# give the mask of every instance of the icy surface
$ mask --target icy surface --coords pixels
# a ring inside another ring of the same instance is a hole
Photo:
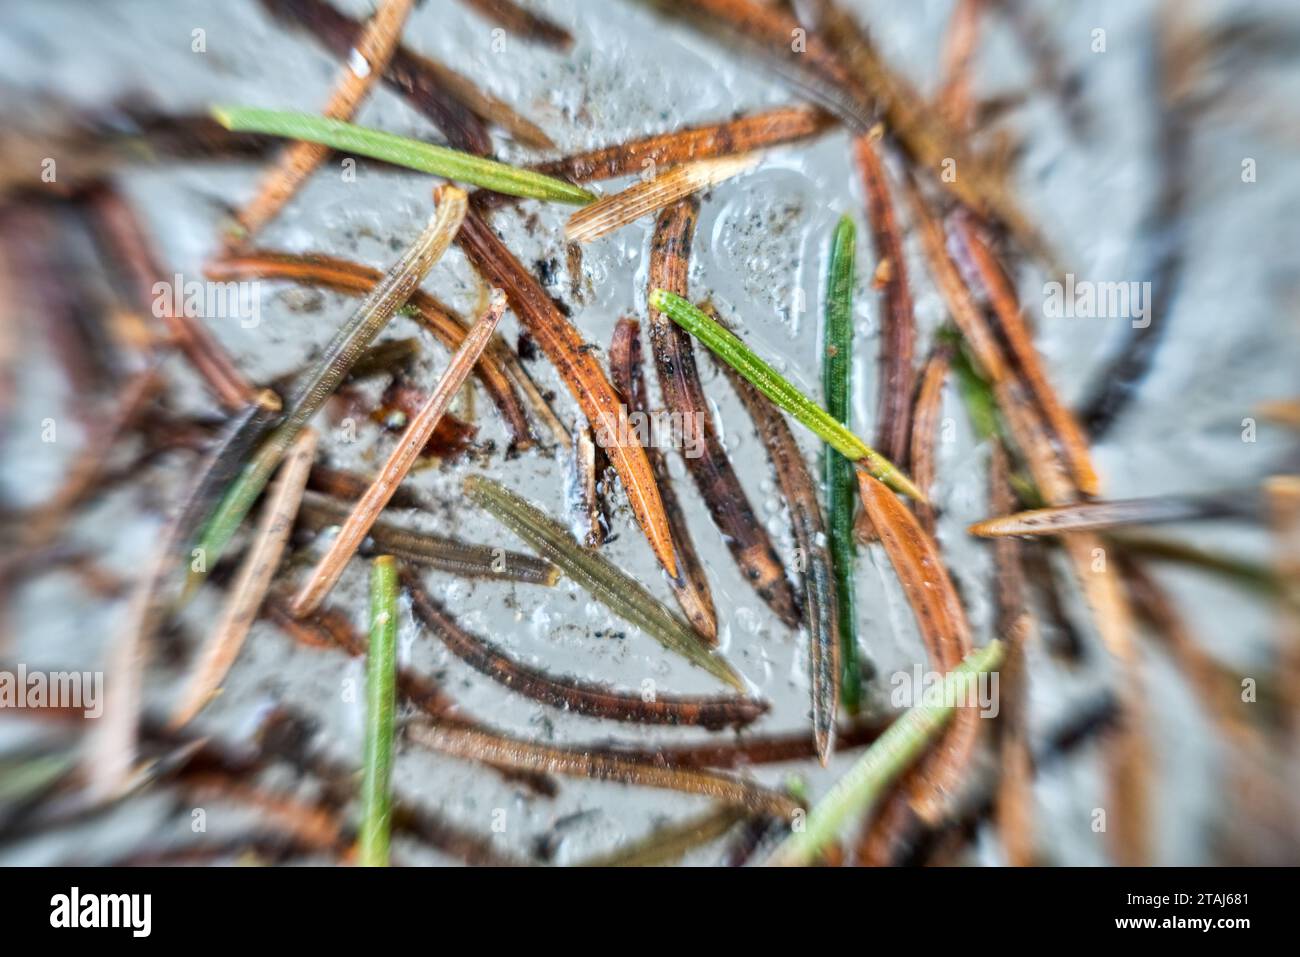
[[[1257,444],[1241,443],[1241,422],[1260,400],[1295,394],[1299,183],[1290,142],[1266,134],[1264,116],[1223,117],[1194,137],[1187,268],[1169,321],[1174,325],[1138,405],[1097,451],[1112,496],[1222,488],[1276,470],[1285,437],[1262,425]],[[508,38],[504,55],[492,51],[492,26],[453,2],[419,6],[406,30],[406,42],[464,72],[541,125],[564,152],[797,100],[766,67],[632,2],[537,3],[575,31],[577,45],[564,56]],[[0,88],[14,111],[18,92],[55,94],[90,110],[139,93],[166,110],[199,111],[216,101],[315,111],[326,97],[338,64],[303,34],[281,31],[255,2],[69,3],[10,2],[0,17]],[[1073,139],[1001,21],[989,19],[977,85],[986,92],[1030,92],[1007,122],[1023,144],[1016,189],[1081,277],[1139,280],[1138,228],[1157,186],[1146,79],[1151,3],[1044,4],[1067,59],[1082,69],[1097,131],[1084,143]],[[828,234],[843,211],[859,220],[855,417],[860,432],[873,432],[880,303],[870,284],[874,262],[845,133],[835,131],[812,143],[773,150],[757,169],[712,189],[703,204],[691,277],[693,295],[710,294],[751,343],[808,392],[818,393],[818,348]],[[535,798],[492,772],[406,746],[397,761],[396,789],[521,855],[558,827],[557,862],[569,862],[705,808],[703,799],[565,779],[556,799]],[[429,572],[426,582],[463,622],[526,664],[637,689],[647,677],[665,692],[711,692],[717,686],[563,580],[556,588],[468,582]],[[360,760],[363,666],[336,653],[299,647],[259,622],[201,727],[238,741],[272,704],[285,704],[319,721],[319,744],[341,761]],[[361,170],[353,183],[326,166],[264,234],[265,246],[330,252],[384,268],[416,234],[431,211],[431,178]],[[743,581],[676,457],[672,469],[713,584],[723,650],[773,707],[756,732],[804,729],[809,708],[804,640],[778,623]],[[1155,651],[1148,654],[1157,773],[1158,853],[1162,863],[1203,862],[1223,767],[1188,689]],[[556,259],[555,294],[601,357],[620,315],[644,316],[648,220],[629,226],[584,249],[584,296],[571,296],[560,234],[569,208],[526,202],[493,221],[522,262]],[[256,165],[204,165],[133,171],[122,183],[155,234],[167,267],[197,278],[227,208],[250,196],[262,171]],[[437,678],[468,712],[509,733],[554,742],[693,740],[704,732],[641,728],[565,715],[512,694],[455,659],[403,609],[400,660]],[[481,390],[476,399],[479,442],[495,442],[494,453],[407,480],[440,507],[412,523],[473,541],[523,547],[456,494],[464,474],[483,470],[561,516],[565,462],[547,451],[505,459],[506,432]],[[87,596],[71,574],[32,580],[7,611],[17,644],[7,656],[35,667],[93,666],[127,608]],[[939,447],[940,540],[983,642],[992,616],[988,553],[962,530],[983,515],[987,448],[976,446],[955,393],[948,392],[942,413],[955,421],[954,440]],[[252,378],[265,380],[300,367],[350,313],[352,299],[263,282],[262,322],[255,330],[217,323],[213,329]],[[35,503],[57,480],[74,444],[41,444],[39,421],[67,410],[65,387],[40,351],[23,371],[0,487],[13,503]],[[71,537],[113,569],[140,568],[160,528],[159,504],[178,494],[188,470],[179,458],[142,484],[107,495],[74,524]],[[1238,591],[1197,577],[1164,574],[1207,648],[1246,676],[1268,664],[1274,633],[1271,619]],[[1043,853],[1059,863],[1102,863],[1106,847],[1088,825],[1105,792],[1095,752],[1087,751],[1042,777],[1037,790]],[[889,674],[924,658],[911,616],[883,554],[863,549],[857,578],[860,637],[878,673],[871,698],[887,705]],[[98,827],[17,846],[6,863],[51,862],[189,835],[189,818],[155,797],[122,808]],[[855,3],[889,57],[930,94],[950,2],[901,3]],[[740,404],[707,359],[700,369],[742,480],[785,559],[794,547],[767,460]],[[1041,322],[1038,343],[1055,383],[1074,400],[1121,331],[1111,320]],[[1040,732],[1107,683],[1104,667],[1070,669],[1034,649],[1033,724]],[[672,599],[622,499],[606,556]],[[325,454],[336,465],[373,471],[393,441],[368,424],[349,445],[323,421]],[[378,89],[358,118],[360,123],[437,140],[436,130],[390,91]],[[479,280],[454,248],[431,272],[424,287],[464,311],[480,296]],[[794,771],[816,799],[849,764],[840,756],[824,771],[813,762],[756,769],[754,778],[777,787]],[[923,353],[944,311],[908,238]],[[163,655],[150,670],[149,703],[166,708],[187,656]],[[386,335],[423,337],[417,381],[432,382],[447,361],[443,350],[402,317]],[[364,625],[365,570],[356,561],[330,598]],[[183,615],[182,636],[192,650],[215,614],[220,597],[204,592]],[[528,366],[567,423],[578,411],[543,357]],[[1186,531],[1263,555],[1263,540],[1213,526]],[[245,819],[225,810],[208,814],[209,836],[239,834]],[[177,361],[168,368],[193,409],[209,403]],[[1041,302],[1042,275],[1026,272],[1021,289],[1027,303]],[[531,154],[498,136],[501,158],[524,162]],[[1240,182],[1240,161],[1258,159],[1258,183]],[[1093,28],[1108,30],[1108,52],[1090,52]],[[1253,81],[1276,98],[1288,78]],[[411,861],[434,860],[399,842],[395,852]],[[193,29],[206,30],[206,52],[192,52]],[[505,832],[492,831],[494,810],[506,810]],[[810,463],[818,443],[797,429]],[[716,861],[717,850],[693,853],[690,863]],[[512,342],[519,328],[509,314],[501,329]],[[21,734],[0,726],[0,744]]]

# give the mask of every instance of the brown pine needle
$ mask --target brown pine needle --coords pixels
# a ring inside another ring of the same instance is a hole
[[[1006,862],[1011,866],[1031,866],[1034,861],[1034,805],[1032,787],[1033,767],[1027,721],[1028,677],[1026,666],[1026,646],[1036,630],[1034,618],[1027,605],[1026,579],[1022,562],[1022,544],[1014,539],[1003,539],[993,544],[996,600],[995,633],[1003,637],[1006,648],[999,685],[999,712],[996,726],[1000,771],[994,802],[994,817]],[[1016,500],[1010,484],[1008,459],[1001,444],[995,442],[991,454],[989,476],[989,504],[993,509],[1009,508]]]
[[[152,312],[152,304],[158,300],[154,287],[167,279],[152,249],[140,222],[122,195],[113,189],[104,188],[91,192],[90,203],[96,231],[105,250],[119,266],[134,292],[137,308],[144,312]],[[171,339],[227,411],[240,411],[257,400],[258,391],[243,374],[229,354],[201,321],[182,309],[163,308],[161,317]]]
[[[1024,385],[1015,376],[998,340],[947,251],[945,235],[914,182],[906,180],[905,187],[930,270],[956,326],[993,389],[997,405],[1039,491],[1051,505],[1068,505],[1078,499],[1077,489]],[[1123,662],[1131,655],[1131,624],[1129,612],[1115,574],[1107,567],[1101,539],[1091,533],[1081,532],[1064,538],[1064,546],[1105,646]]]
[[[268,493],[262,516],[214,630],[201,648],[171,717],[171,728],[176,729],[188,723],[212,699],[235,660],[258,613],[289,538],[315,453],[318,438],[315,430],[306,427],[290,448]]]
[[[656,599],[640,582],[593,551],[583,548],[562,525],[531,503],[498,483],[477,475],[470,475],[464,482],[465,493],[476,504],[486,509],[541,556],[552,562],[599,601],[667,648],[739,691],[745,691],[745,680],[726,659],[701,643],[690,628]]]
[[[702,19],[718,24],[761,54],[801,92],[826,107],[853,129],[864,132],[870,125],[875,112],[874,105],[865,98],[832,49],[814,31],[806,30],[783,7],[754,0],[657,0],[660,4],[693,22]],[[805,12],[802,3],[799,12]]]
[[[514,111],[508,104],[481,90],[469,79],[442,64],[403,45],[398,45],[382,79],[402,94],[414,108],[425,114],[443,133],[454,148],[481,155],[491,155],[492,143],[480,120],[495,124],[524,145],[540,149],[554,149],[554,144],[541,129]],[[338,58],[347,59],[363,26],[321,0],[262,0],[271,13],[309,31]]]
[[[566,677],[556,678],[514,660],[488,641],[463,630],[451,615],[435,602],[413,572],[403,569],[403,584],[411,598],[413,611],[417,619],[435,632],[452,653],[472,667],[518,694],[563,711],[604,719],[648,724],[697,725],[713,730],[750,724],[768,710],[766,703],[744,696],[681,696],[657,694],[648,700],[639,692],[623,692],[601,685]]]
[[[148,645],[161,618],[161,603],[157,592],[175,561],[173,550],[175,528],[173,524],[156,548],[144,575],[134,589],[124,624],[112,637],[105,668],[106,691],[102,715],[87,734],[82,762],[88,794],[92,799],[105,801],[117,798],[129,789],[137,758],[138,734],[145,664],[149,650]]]
[[[491,155],[493,148],[492,141],[484,124],[471,108],[454,93],[452,76],[464,81],[458,74],[399,44],[383,74],[384,82],[403,95],[413,108],[425,115],[443,134],[449,145],[456,149],[482,156]],[[291,26],[306,29],[339,60],[347,62],[365,28],[364,24],[345,15],[323,0],[261,0],[269,13]]]
[[[805,623],[809,634],[812,718],[818,757],[823,766],[827,765],[835,743],[835,727],[840,691],[839,609],[836,598],[835,579],[825,541],[825,527],[817,501],[815,488],[788,425],[776,407],[749,388],[751,399],[747,403],[765,440],[777,471],[778,481],[791,510],[795,536],[807,567],[804,577]]]
[[[551,20],[524,7],[512,0],[461,0],[468,6],[479,12],[483,17],[502,26],[513,35],[529,42],[533,42],[567,52],[573,43],[573,36],[567,29]]]
[[[1287,399],[1283,400],[1272,400],[1259,403],[1256,408],[1260,416],[1295,430],[1300,430],[1300,399]]]
[[[374,84],[385,74],[415,0],[383,0],[358,39],[322,112],[327,119],[350,120]],[[330,148],[320,144],[298,141],[289,145],[263,180],[258,193],[237,217],[245,238],[254,236],[279,213],[330,152]]]
[[[513,581],[550,587],[558,582],[559,570],[549,562],[523,553],[505,550],[495,546],[471,544],[391,524],[381,518],[372,525],[367,536],[373,545],[367,550],[379,554],[390,554],[406,562],[432,568],[463,577]],[[345,522],[351,510],[341,503],[319,495],[310,495],[304,498],[299,514],[299,524],[320,529]],[[360,499],[370,484],[362,480],[350,500]],[[393,508],[396,497],[388,504]]]
[[[809,138],[830,128],[834,123],[826,113],[811,107],[793,106],[778,108],[719,123],[703,125],[650,136],[541,163],[532,167],[535,171],[579,183],[643,174],[652,167],[663,168],[691,162],[750,153],[767,147]]]
[[[740,482],[721,439],[699,377],[692,337],[659,310],[649,307],[650,339],[665,409],[680,420],[683,429],[681,457],[737,565],[756,592],[784,623],[794,628],[799,620],[797,599],[769,537]],[[700,204],[693,196],[664,209],[657,220],[652,241],[648,275],[648,291],[661,288],[686,298],[691,249]]]
[[[604,544],[606,533],[602,523],[605,519],[599,489],[600,481],[597,472],[599,455],[592,431],[588,425],[574,429],[568,473],[566,480],[568,510],[572,519],[575,536],[586,548],[597,548]]]
[[[950,127],[939,112],[931,108],[908,81],[887,62],[854,17],[836,0],[809,0],[811,26],[843,64],[859,97],[876,105],[890,134],[901,144],[915,168],[926,170],[935,182],[969,208],[1001,222],[1024,250],[1040,258],[1057,272],[1055,254],[1039,230],[1024,213],[1001,172],[966,148],[964,134]]]
[[[709,844],[725,835],[744,815],[734,807],[724,806],[691,818],[681,823],[656,828],[646,836],[609,852],[588,858],[574,865],[581,867],[635,867],[666,866],[677,862],[690,851]]]
[[[326,607],[312,617],[298,619],[291,615],[286,601],[278,596],[273,596],[266,601],[264,616],[286,636],[302,646],[316,648],[337,648],[353,658],[364,658],[368,649],[368,639],[354,628],[348,615],[334,608]],[[432,717],[447,721],[464,720],[458,717],[456,703],[439,685],[407,668],[398,666],[396,684],[398,693],[414,707]]]
[[[935,532],[935,510],[930,498],[937,473],[935,460],[937,440],[942,410],[943,386],[948,374],[951,360],[951,348],[941,344],[932,353],[925,365],[913,410],[910,441],[910,462],[912,478],[926,498],[925,503],[917,503],[915,508],[918,519],[928,535],[933,536]]]
[[[1118,691],[1123,715],[1120,725],[1106,738],[1104,750],[1107,779],[1107,828],[1112,858],[1117,865],[1127,867],[1150,866],[1152,832],[1151,821],[1152,773],[1155,757],[1147,730],[1147,692],[1136,654],[1121,662],[1123,670],[1118,677],[1120,684]]]
[[[839,605],[824,519],[818,502],[816,486],[782,411],[735,371],[723,363],[724,372],[752,418],[777,475],[778,484],[789,509],[804,582],[804,624],[808,632],[811,705],[814,738],[820,762],[826,767],[834,746],[834,733],[840,693]]]
[[[766,814],[789,820],[799,806],[785,795],[744,780],[705,770],[664,767],[606,754],[546,746],[490,732],[435,724],[414,724],[408,727],[408,738],[417,744],[451,756],[529,771],[586,778],[700,795],[755,813]]]
[[[885,485],[863,472],[858,473],[860,494],[865,509],[894,568],[915,617],[934,670],[944,673],[952,671],[972,649],[970,628],[959,597],[934,542],[911,513]],[[912,807],[923,820],[932,823],[941,816],[950,792],[965,775],[977,739],[979,712],[973,708],[961,708],[937,745],[909,774]]]
[[[880,374],[877,407],[876,449],[900,467],[906,468],[912,427],[911,406],[915,377],[913,366],[916,329],[901,231],[891,197],[887,171],[879,156],[873,135],[856,136],[853,143],[854,157],[867,197],[867,210],[877,258],[884,274],[881,325]]]
[[[463,223],[456,240],[471,262],[489,282],[503,290],[517,318],[544,351],[578,403],[622,481],[631,508],[654,553],[671,578],[679,576],[671,534],[651,465],[628,420],[627,410],[575,327],[561,315],[553,300],[503,243],[482,217],[471,208]]]
[[[1122,552],[1119,557],[1125,586],[1138,618],[1156,634],[1185,679],[1208,717],[1212,721],[1231,751],[1232,760],[1248,761],[1259,754],[1264,741],[1247,716],[1250,706],[1242,699],[1238,676],[1212,657],[1193,633],[1172,597],[1143,563]]]
[[[312,613],[337,582],[348,562],[419,456],[434,429],[495,331],[505,310],[505,297],[499,293],[494,295],[487,311],[473,326],[425,403],[412,419],[371,486],[358,502],[330,546],[292,602],[291,612],[299,617]]]
[[[717,622],[714,604],[706,572],[695,548],[686,519],[676,495],[663,453],[657,446],[651,445],[645,449],[657,480],[663,506],[667,515],[681,574],[678,578],[669,581],[682,613],[709,647],[717,645]],[[630,415],[640,416],[647,422],[649,411],[643,369],[639,322],[623,317],[616,325],[608,352],[610,375],[615,388],[622,394]]]
[[[255,811],[259,827],[281,836],[288,836],[303,847],[317,852],[339,854],[344,824],[338,810],[261,789],[218,772],[190,773],[182,778],[180,788],[188,805],[200,806],[211,803],[231,802]]]
[[[318,285],[350,295],[364,296],[383,278],[383,271],[344,259],[315,253],[295,254],[253,249],[226,255],[205,265],[205,274],[215,281],[254,279],[283,279],[310,285]],[[541,418],[541,407],[553,418],[553,414],[537,392],[536,387],[504,340],[496,336],[473,370],[502,414],[517,451],[532,447],[533,441],[522,405],[512,386],[519,388]],[[448,349],[455,350],[463,343],[468,327],[464,321],[425,290],[415,289],[406,303],[408,314]]]
[[[710,741],[699,744],[680,744],[648,746],[603,742],[574,746],[576,750],[607,754],[670,767],[703,767],[730,769],[756,765],[775,764],[817,757],[817,744],[812,734],[805,731],[771,735],[746,735],[724,743]],[[865,747],[876,741],[894,719],[892,713],[880,717],[855,719],[852,723],[840,726],[836,738],[837,753]]]
[[[102,421],[95,423],[94,430],[87,443],[76,452],[64,478],[51,496],[25,514],[16,542],[18,551],[31,551],[52,543],[75,513],[75,509],[86,501],[97,491],[104,476],[109,453],[137,422],[164,386],[157,362],[153,363],[135,374],[123,385],[114,405]]]
[[[234,482],[206,524],[196,543],[204,562],[190,564],[185,595],[190,596],[206,576],[209,564],[215,565],[298,432],[313,418],[345,378],[353,363],[370,346],[445,251],[467,211],[466,193],[448,185],[434,190],[438,209],[413,244],[373,289],[334,336],[309,371],[302,376],[286,406],[286,417],[265,440]]]
[[[1300,736],[1300,475],[1275,475],[1265,485],[1274,555],[1273,561],[1285,600],[1282,605],[1279,626],[1280,692],[1283,727],[1293,745]]]
[[[932,277],[957,328],[968,345],[983,374],[995,387],[1010,378],[1010,371],[1001,348],[948,253],[943,227],[931,212],[917,184],[909,177],[904,177],[904,190]]]
[[[353,501],[360,497],[371,484],[371,480],[363,474],[325,466],[317,462],[313,467],[308,482],[308,490],[342,501]],[[417,494],[411,489],[399,488],[390,502],[390,508],[432,511],[432,506],[424,497]],[[340,516],[340,520],[347,515],[345,509]]]
[[[974,58],[977,51],[984,0],[958,0],[950,17],[941,58],[943,79],[937,99],[937,110],[954,130],[968,130],[972,121],[974,101],[971,89],[971,76]]]
[[[95,793],[107,797],[119,792],[129,778],[134,755],[140,688],[140,673],[150,644],[174,596],[168,594],[168,582],[174,582],[177,556],[215,494],[220,494],[228,480],[241,465],[245,454],[260,433],[258,426],[269,424],[271,411],[261,402],[253,404],[243,415],[234,416],[203,460],[174,514],[161,533],[141,577],[134,586],[123,623],[114,636],[109,669],[116,675],[105,710],[105,717],[93,731],[89,757],[94,768],[89,779]]]
[[[1088,496],[1100,494],[1100,482],[1092,464],[1088,440],[1072,412],[1066,407],[1048,380],[1041,360],[1022,315],[1016,292],[993,252],[966,217],[958,215],[952,219],[955,235],[966,248],[992,303],[1012,359],[1036,403],[1043,418],[1054,434],[1079,490]]]
[[[292,617],[284,600],[273,597],[266,603],[266,616],[290,639],[307,647],[318,648],[338,648],[354,658],[364,657],[368,653],[369,641],[354,628],[348,615],[328,607],[312,617],[300,619]],[[447,725],[478,727],[473,720],[464,716],[453,699],[432,679],[399,664],[396,673],[396,688],[398,695],[415,709]],[[555,794],[554,782],[540,774],[519,773],[507,766],[494,766],[506,777],[525,785],[536,794],[549,797]]]
[[[579,243],[590,242],[643,216],[661,209],[684,197],[709,187],[751,168],[758,162],[759,156],[751,154],[687,163],[657,174],[648,180],[636,183],[619,193],[605,197],[581,209],[570,218],[565,230],[565,241]]]
[[[437,62],[414,53],[407,54],[400,48],[393,61],[412,71],[419,69],[430,77],[419,84],[423,88],[434,83],[445,93],[457,100],[483,120],[502,129],[522,145],[539,150],[554,150],[557,146],[543,129],[519,113],[506,102],[479,88],[472,80]],[[390,68],[390,77],[395,72]]]
[[[1170,496],[1121,500],[1085,502],[1027,510],[982,521],[968,527],[969,534],[981,537],[1023,536],[1046,536],[1085,531],[1104,531],[1127,526],[1202,520],[1226,517],[1261,518],[1262,500],[1256,495],[1229,494],[1198,496]]]
[[[1132,636],[1131,612],[1100,537],[1088,531],[1065,536],[1063,545],[1103,643],[1119,664],[1119,697],[1124,716],[1122,727],[1108,739],[1107,768],[1110,790],[1108,824],[1114,856],[1120,864],[1144,864],[1148,855],[1149,746],[1144,729],[1145,711],[1142,682]],[[942,226],[932,217],[915,185],[909,183],[908,193],[921,234],[922,245],[934,277],[957,326],[992,385],[997,404],[1041,494],[1052,505],[1067,505],[1077,500],[1078,491],[1071,474],[1053,444],[1051,432],[1002,351],[1001,346],[947,252]]]

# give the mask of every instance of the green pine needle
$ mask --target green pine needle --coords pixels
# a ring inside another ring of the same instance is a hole
[[[455,150],[317,115],[239,106],[224,105],[211,108],[212,115],[224,128],[237,132],[259,133],[321,144],[342,152],[363,156],[510,195],[582,205],[593,202],[597,197],[589,191],[559,179]]]
[[[735,336],[687,300],[663,289],[655,289],[650,296],[650,306],[660,311],[698,339],[766,396],[842,454],[889,487],[917,501],[925,501],[924,497],[903,472],[874,450],[824,409],[807,397]]]
[[[853,535],[854,510],[857,499],[857,486],[853,464],[828,444],[823,457],[827,502],[828,545],[835,577],[838,608],[841,681],[841,701],[849,714],[857,714],[861,704],[861,680],[855,616],[854,569],[856,550]],[[833,234],[827,291],[822,372],[824,398],[828,414],[847,427],[851,416],[851,377],[853,338],[852,307],[856,231],[852,218],[843,216]]]
[[[391,781],[394,728],[398,578],[397,561],[391,556],[378,556],[372,562],[370,586],[370,632],[367,658],[364,772],[362,788],[362,818],[358,845],[358,862],[361,866],[378,867],[388,866],[391,822]]]
[[[969,690],[979,675],[997,667],[1003,655],[1002,642],[996,640],[973,652],[944,677],[942,692],[935,701],[923,700],[893,722],[809,814],[802,830],[791,834],[774,852],[766,863],[779,866],[799,866],[814,863],[832,841],[836,839],[847,822],[861,818],[895,778],[909,767],[953,714],[955,707],[944,702],[964,700],[970,706]]]

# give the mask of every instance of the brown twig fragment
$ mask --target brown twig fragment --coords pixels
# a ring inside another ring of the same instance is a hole
[[[648,445],[645,450],[657,480],[662,501],[669,523],[681,575],[669,582],[681,610],[697,633],[710,646],[717,645],[717,619],[709,582],[703,565],[695,549],[689,527],[675,492],[664,455],[656,445]],[[611,381],[621,394],[630,415],[648,422],[650,413],[644,377],[639,322],[625,317],[618,321],[608,352]]]
[[[258,613],[290,535],[315,453],[318,434],[308,427],[299,436],[286,454],[277,479],[268,492],[261,519],[215,628],[198,653],[196,662],[173,710],[171,721],[173,729],[185,725],[211,700],[235,660]]]
[[[407,736],[417,744],[451,756],[524,770],[630,784],[641,787],[659,788],[705,796],[748,811],[789,819],[799,806],[785,795],[740,779],[705,770],[668,768],[604,754],[552,747],[489,732],[431,724],[414,724],[408,727]]]
[[[403,569],[402,582],[412,600],[412,609],[417,619],[434,631],[452,653],[478,671],[519,694],[553,708],[591,717],[647,724],[698,725],[715,731],[728,726],[739,727],[750,724],[769,709],[764,702],[741,696],[680,696],[657,694],[648,701],[640,692],[621,692],[605,686],[570,678],[554,678],[542,671],[517,662],[488,641],[464,630],[430,595],[413,572]]]
[[[773,546],[743,488],[719,436],[699,377],[692,337],[653,306],[648,310],[650,339],[664,405],[673,418],[680,421],[682,458],[739,568],[761,598],[785,624],[795,627],[799,620],[797,599]],[[648,274],[648,289],[662,288],[687,298],[689,263],[699,207],[697,200],[686,199],[664,210],[658,218],[652,242]]]
[[[408,17],[414,5],[414,0],[383,0],[350,51],[349,58],[321,114],[330,119],[350,120],[377,80],[384,75]],[[257,194],[237,216],[244,240],[253,237],[278,214],[331,151],[321,144],[298,141],[287,146],[271,170],[264,178]]]
[[[456,240],[477,270],[493,285],[503,290],[517,318],[545,352],[579,404],[618,473],[635,516],[661,565],[673,579],[678,573],[668,522],[648,458],[628,423],[627,411],[575,327],[566,321],[544,289],[505,246],[478,212],[469,210]]]
[[[883,290],[881,318],[880,380],[877,407],[877,449],[900,468],[906,468],[911,430],[911,403],[914,385],[915,322],[901,233],[890,194],[887,171],[869,133],[855,138],[853,144],[854,158],[866,192],[868,216],[877,258],[874,283]]]
[[[326,552],[294,598],[290,611],[300,617],[314,611],[336,583],[350,559],[424,448],[438,422],[496,329],[505,308],[505,298],[497,294],[487,310],[471,329],[427,400],[410,422],[371,486],[358,502]]]

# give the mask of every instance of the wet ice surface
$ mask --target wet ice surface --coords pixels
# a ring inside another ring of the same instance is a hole
[[[1111,496],[1208,489],[1257,479],[1278,466],[1284,437],[1264,426],[1255,445],[1240,442],[1241,422],[1257,401],[1295,393],[1297,184],[1289,143],[1264,133],[1264,117],[1241,116],[1202,131],[1194,140],[1188,260],[1160,358],[1136,407],[1096,452]],[[505,56],[491,52],[492,26],[455,4],[426,5],[414,13],[405,41],[472,77],[542,126],[565,152],[797,99],[763,66],[629,2],[538,3],[574,30],[578,43],[564,56],[508,39]],[[90,109],[143,90],[160,108],[197,111],[217,101],[313,110],[325,99],[338,65],[303,34],[282,32],[254,2],[146,4],[10,3],[0,33],[0,83],[58,94]],[[751,344],[810,394],[819,393],[818,348],[827,237],[843,211],[859,221],[855,421],[859,432],[873,432],[879,319],[861,190],[841,131],[812,143],[772,150],[759,168],[709,191],[702,208],[691,275],[692,295],[710,294]],[[1052,5],[1046,11],[1069,62],[1081,66],[1098,133],[1084,144],[1071,139],[1049,98],[1035,94],[1010,120],[1025,149],[1017,170],[1019,195],[1082,278],[1141,280],[1137,230],[1157,184],[1151,149],[1154,125],[1145,83],[1150,4],[1112,1]],[[535,798],[490,771],[404,746],[395,773],[396,789],[520,855],[551,833],[562,835],[554,860],[568,863],[704,809],[704,799],[564,778],[556,799]],[[470,631],[487,636],[522,663],[637,689],[647,677],[663,692],[712,692],[716,685],[563,580],[556,588],[472,583],[428,572],[426,582]],[[200,727],[235,741],[247,736],[270,706],[285,704],[319,722],[319,744],[340,761],[360,760],[363,663],[297,645],[259,622]],[[263,246],[335,253],[382,268],[393,261],[431,213],[431,178],[362,170],[353,183],[324,168],[264,235]],[[773,733],[807,726],[806,649],[746,587],[676,457],[669,460],[713,585],[723,650],[773,708],[753,730]],[[1224,770],[1190,692],[1157,651],[1146,653],[1157,773],[1157,853],[1162,864],[1205,861]],[[521,261],[557,260],[553,294],[566,302],[586,340],[603,350],[620,315],[644,316],[649,219],[618,231],[584,249],[584,299],[571,297],[560,234],[570,208],[527,202],[493,220]],[[401,662],[436,677],[469,713],[509,733],[553,743],[700,740],[705,733],[607,723],[556,712],[513,694],[464,665],[414,622],[403,604]],[[227,206],[249,197],[262,170],[250,164],[133,171],[122,183],[153,231],[166,266],[197,279]],[[478,441],[496,443],[489,458],[417,473],[407,481],[439,505],[433,515],[402,516],[417,527],[519,549],[487,516],[456,497],[463,475],[483,469],[559,517],[567,464],[540,450],[505,460],[506,433],[479,389]],[[32,667],[93,667],[126,607],[87,596],[69,573],[32,580],[9,611],[20,660]],[[955,421],[955,440],[939,447],[940,542],[983,642],[992,614],[987,550],[962,532],[984,513],[985,447],[975,445],[956,394],[947,392],[942,413]],[[252,378],[265,380],[300,367],[350,313],[354,300],[263,282],[262,323],[254,330],[218,322],[213,329]],[[73,526],[72,537],[114,569],[140,568],[162,524],[158,506],[180,492],[188,465],[178,461],[102,498]],[[34,503],[56,482],[75,444],[42,445],[35,422],[67,412],[66,386],[37,346],[38,360],[21,369],[21,399],[0,476],[13,502]],[[1038,780],[1040,850],[1050,862],[1103,864],[1106,846],[1089,825],[1105,794],[1095,751],[1088,750]],[[1273,621],[1238,590],[1199,578],[1163,573],[1206,647],[1247,676],[1269,665]],[[156,795],[132,802],[96,825],[10,847],[6,863],[34,863],[119,854],[142,843],[190,839],[190,817]],[[878,706],[888,704],[887,676],[924,658],[909,610],[883,554],[863,549],[857,575],[860,636],[879,675],[869,693]],[[706,358],[700,368],[739,474],[786,560],[793,544],[768,462],[740,404]],[[929,93],[950,3],[897,4],[857,3],[886,54]],[[1062,393],[1076,400],[1120,331],[1112,319],[1041,322],[1038,344]],[[1040,732],[1107,683],[1104,664],[1072,668],[1031,650],[1033,725]],[[988,20],[977,89],[1003,93],[1033,87],[1028,65],[1002,23]],[[607,557],[672,600],[621,497]],[[393,440],[365,423],[349,445],[323,421],[325,457],[333,464],[373,472]],[[463,311],[481,294],[477,277],[455,248],[432,270],[424,286]],[[360,111],[359,122],[401,133],[437,138],[423,118],[381,87]],[[849,764],[842,756],[823,771],[813,761],[754,769],[753,778],[774,787],[798,773],[815,800]],[[908,238],[922,354],[945,315]],[[330,599],[364,627],[365,565],[354,561]],[[400,316],[386,336],[422,336],[417,382],[432,383],[446,362],[445,352]],[[1187,536],[1263,556],[1259,536],[1220,525],[1186,529]],[[184,641],[195,648],[221,597],[209,588],[182,615]],[[156,662],[148,677],[149,703],[166,708],[183,667]],[[179,406],[206,411],[211,403],[177,360],[168,365]],[[577,410],[544,358],[529,367],[567,422]],[[209,808],[209,838],[232,837],[247,827],[246,815]],[[441,860],[398,839],[396,857],[413,863]],[[1040,303],[1042,275],[1024,272],[1021,294]],[[501,159],[526,162],[531,155],[498,136]],[[1240,183],[1242,157],[1258,159],[1259,182]],[[1091,30],[1108,30],[1108,52],[1089,51]],[[11,721],[0,727],[0,745],[29,733]],[[691,854],[692,864],[719,860],[718,846]],[[207,53],[191,52],[193,29],[205,29]],[[998,852],[984,839],[974,860],[996,862]],[[279,772],[268,783],[311,791]],[[512,342],[519,328],[508,313],[501,330]],[[491,829],[497,809],[505,809],[505,832]],[[1275,94],[1287,78],[1255,81]],[[817,444],[797,429],[810,462]]]

